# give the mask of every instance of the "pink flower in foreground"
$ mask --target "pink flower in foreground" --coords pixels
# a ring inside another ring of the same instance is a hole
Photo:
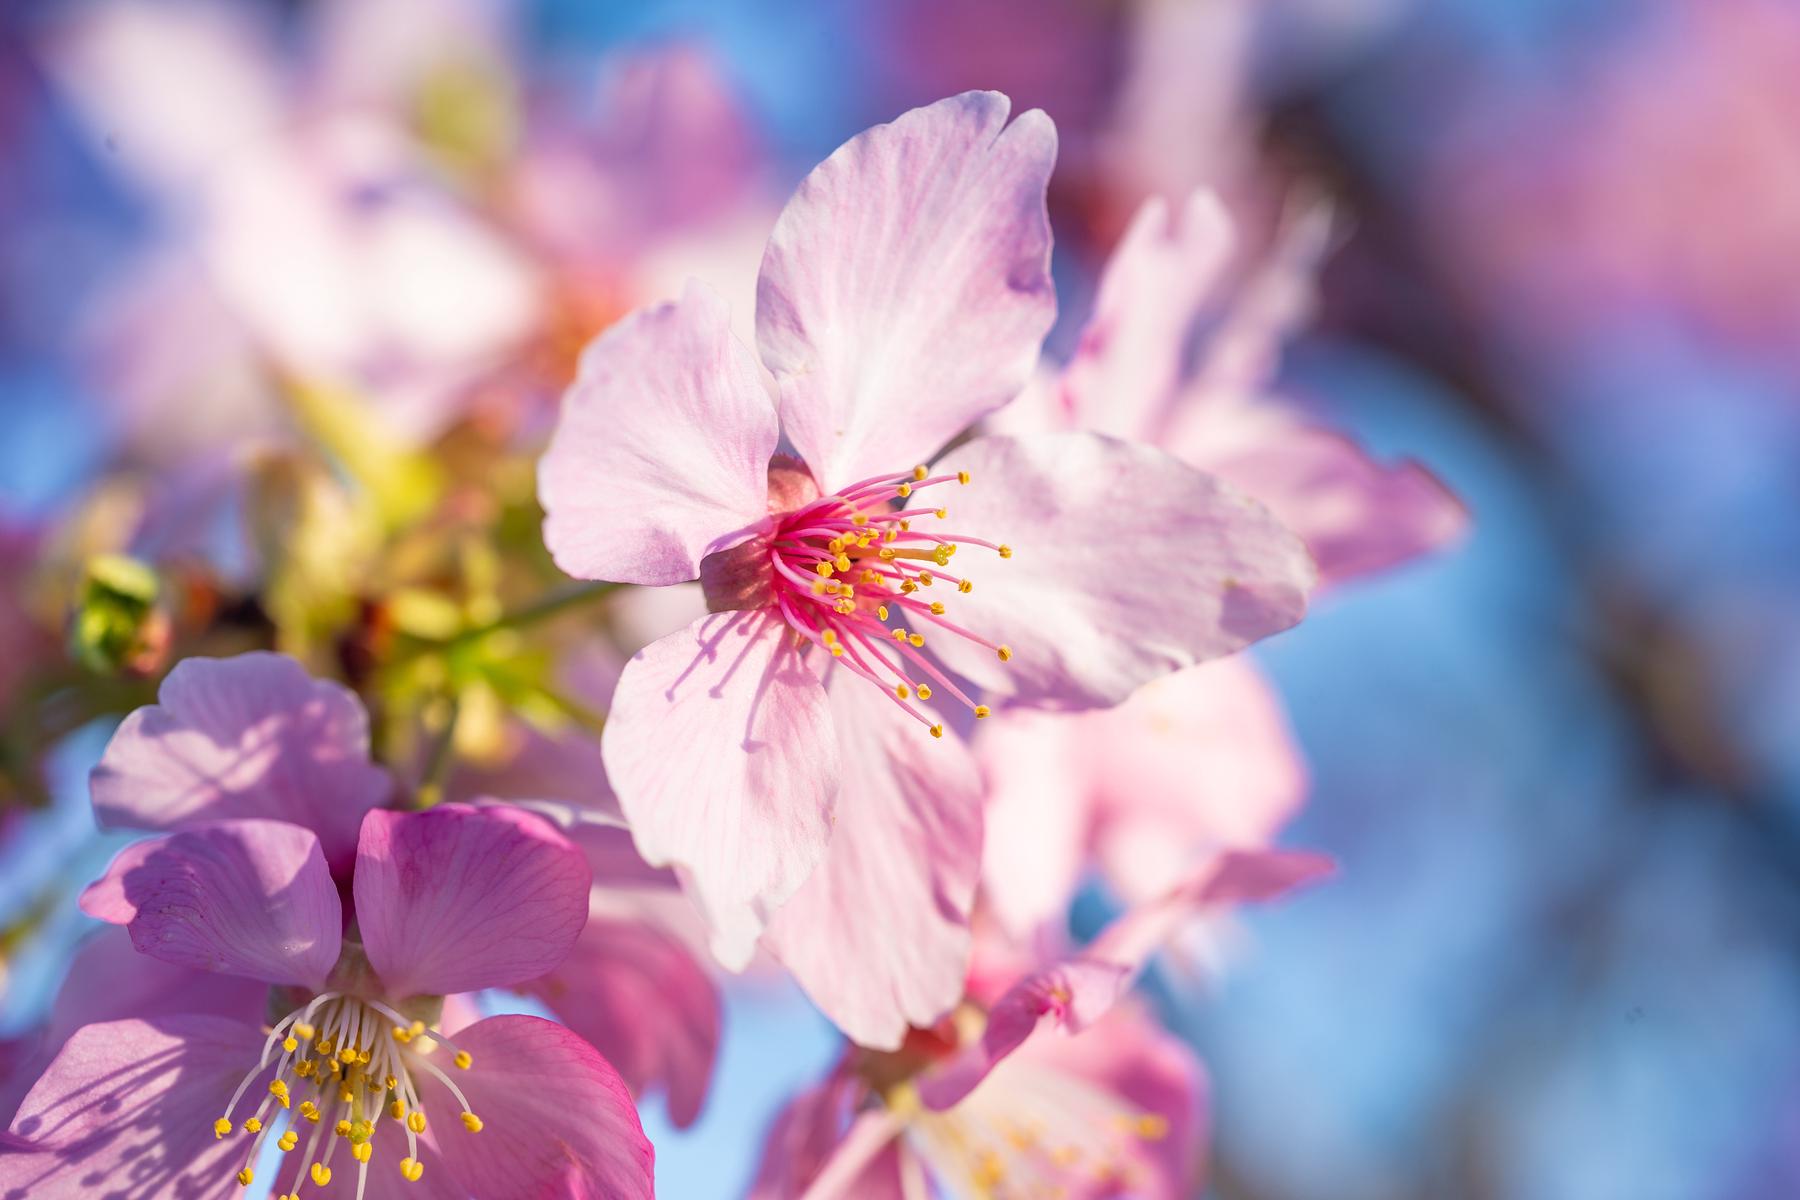
[[[129,1185],[137,1195],[221,1195],[250,1182],[264,1143],[273,1141],[296,1162],[284,1196],[339,1181],[340,1195],[399,1190],[397,1181],[435,1180],[425,1195],[633,1197],[651,1195],[652,1153],[623,1080],[585,1040],[550,1021],[513,1015],[478,1021],[449,1038],[441,1029],[445,996],[540,978],[567,955],[586,917],[589,874],[580,853],[539,818],[512,810],[444,807],[421,813],[370,812],[364,819],[351,882],[349,922],[317,837],[297,825],[254,818],[202,824],[128,847],[81,899],[89,914],[125,927],[138,951],[167,963],[270,984],[271,1027],[191,1013],[86,1026],[71,1037],[18,1110],[11,1132],[31,1149],[0,1158],[0,1188],[36,1196],[86,1195],[90,1186]]]
[[[1207,910],[1271,898],[1323,873],[1330,864],[1315,855],[1274,851],[1226,854],[1169,892],[1127,914],[1076,955],[1027,974],[988,1005],[975,987],[954,1016],[927,1030],[914,1030],[896,1053],[854,1050],[823,1085],[793,1101],[772,1128],[752,1195],[755,1200],[925,1196],[931,1184],[948,1196],[990,1198],[1135,1196],[1171,1200],[1193,1194],[1204,1152],[1205,1084],[1199,1065],[1182,1043],[1162,1032],[1139,1005],[1120,1002],[1139,971],[1176,928]]]
[[[906,114],[847,142],[803,182],[774,227],[759,277],[756,325],[761,362],[731,336],[724,306],[704,287],[626,320],[589,347],[539,475],[547,544],[561,567],[577,577],[659,585],[699,578],[713,613],[640,652],[624,671],[602,741],[608,773],[645,859],[680,871],[709,917],[719,958],[741,967],[776,909],[808,882],[832,837],[858,830],[853,866],[812,903],[788,905],[775,950],[834,1018],[884,1045],[955,1004],[979,853],[978,786],[943,708],[987,716],[979,693],[1075,709],[1114,704],[1147,680],[1286,628],[1300,618],[1314,571],[1300,543],[1253,501],[1153,448],[1084,433],[975,439],[922,466],[963,429],[1008,401],[1027,381],[1054,313],[1044,192],[1056,146],[1053,126],[1037,111],[1008,124],[1009,101],[996,93],[968,93]],[[775,454],[784,437],[800,460]]]
[[[179,663],[162,684],[158,704],[137,710],[122,723],[90,779],[98,819],[107,826],[169,831],[227,818],[273,818],[303,826],[315,835],[336,878],[349,877],[366,813],[389,800],[394,785],[385,771],[368,760],[367,716],[356,696],[334,682],[313,679],[291,657],[255,651],[226,659],[190,658]],[[663,928],[674,880],[640,862],[618,829],[590,829],[552,811],[552,820],[570,829],[594,867],[593,916],[570,952],[543,976],[520,980],[517,990],[537,996],[616,1065],[636,1095],[666,1087],[672,1119],[686,1125],[696,1116],[708,1086],[720,1028],[716,990],[689,948]],[[549,781],[556,771],[598,770],[597,756],[552,758],[543,742],[532,748]],[[471,794],[465,798],[504,813],[508,807]],[[636,1002],[646,994],[660,997],[656,1006]]]

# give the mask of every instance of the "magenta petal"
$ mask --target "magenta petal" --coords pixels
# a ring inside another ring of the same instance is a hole
[[[898,1049],[909,1025],[928,1027],[961,999],[970,957],[969,918],[980,868],[982,823],[980,775],[966,747],[954,736],[921,748],[917,723],[867,681],[838,670],[828,684],[841,761],[849,767],[827,858],[789,902],[772,916],[763,943],[788,968],[811,998],[854,1042],[879,1049]]]
[[[207,1015],[89,1024],[74,1034],[30,1091],[11,1125],[11,1133],[31,1147],[21,1154],[0,1147],[0,1196],[52,1200],[107,1196],[221,1198],[240,1191],[234,1176],[249,1148],[242,1138],[218,1140],[212,1128],[241,1079],[256,1063],[264,1041],[256,1026]]]
[[[910,112],[847,141],[803,181],[773,229],[757,286],[757,340],[762,359],[780,382],[782,429],[826,490],[926,460],[961,430],[1015,396],[1025,385],[1055,314],[1045,190],[1056,152],[1055,127],[1041,111],[1029,111],[1007,126],[1010,101],[998,92],[970,92]]]
[[[746,1200],[794,1200],[802,1195],[841,1141],[862,1090],[856,1078],[840,1068],[815,1087],[799,1092],[781,1109],[767,1131],[757,1171]]]
[[[367,716],[357,698],[340,684],[313,678],[292,658],[267,652],[252,652],[225,659],[189,658],[178,663],[161,685],[158,704],[136,710],[122,722],[90,778],[96,816],[103,826],[160,830],[200,821],[264,816],[305,826],[316,832],[328,862],[336,871],[349,866],[363,814],[387,799],[392,783],[386,772],[369,761]]]
[[[643,858],[654,866],[676,865],[712,924],[714,952],[726,966],[739,970],[748,960],[768,913],[795,893],[825,854],[838,790],[839,754],[824,688],[796,650],[786,625],[765,610],[712,614],[638,652],[622,675],[603,734],[603,752],[607,769]]]
[[[471,1192],[435,1148],[434,1140],[462,1132],[449,1110],[431,1116],[445,1118],[445,1128],[434,1127],[416,1141],[416,1154],[411,1152],[403,1123],[387,1119],[376,1121],[366,1182],[359,1180],[358,1164],[339,1147],[329,1183],[321,1188],[299,1171],[301,1155],[298,1151],[278,1159],[274,1196],[298,1194],[309,1200],[470,1200]],[[416,1157],[424,1170],[420,1179],[408,1181],[401,1175],[398,1164],[406,1157]]]
[[[435,1123],[439,1150],[450,1171],[468,1193],[486,1200],[531,1200],[552,1196],[570,1200],[630,1200],[653,1197],[653,1152],[624,1081],[586,1040],[554,1022],[526,1016],[500,1016],[478,1022],[456,1034],[456,1044],[472,1056],[472,1068],[456,1072],[454,1081],[485,1126],[480,1133],[469,1133],[448,1116],[459,1108],[454,1096],[428,1077],[421,1080],[426,1108],[447,1118]]]
[[[710,1082],[720,1035],[720,1002],[716,986],[683,942],[643,922],[592,916],[570,955],[553,973],[520,989],[543,999],[566,1024],[587,1039],[617,1069],[638,1097],[655,1088],[666,1089],[669,1117],[677,1127],[687,1127],[697,1118]]]
[[[920,1097],[927,1106],[941,1110],[954,1106],[1041,1028],[1077,1033],[1107,1013],[1129,985],[1132,973],[1119,964],[1077,959],[1048,967],[1024,979],[1005,994],[990,1011],[983,1039],[919,1080]]]
[[[985,688],[1029,702],[1080,708],[1111,706],[1152,678],[1235,650],[1298,622],[1316,573],[1302,543],[1261,506],[1223,483],[1154,448],[1086,433],[978,438],[944,457],[937,470],[971,472],[972,483],[946,494],[920,492],[914,507],[947,506],[946,531],[1011,546],[1011,559],[996,561],[993,552],[969,545],[958,554],[954,567],[973,582],[973,593],[947,597],[956,622],[1013,652],[1006,664],[990,649],[951,635],[929,639],[947,665]]]
[[[539,467],[539,497],[545,511],[544,540],[560,568],[579,578],[661,585],[696,579],[704,555],[736,544],[767,517],[767,467],[779,439],[776,413],[751,352],[731,334],[726,306],[713,291],[692,282],[680,302],[646,309],[612,327],[585,351],[577,379],[564,397],[560,422]]]
[[[353,882],[357,920],[368,959],[392,995],[445,994],[518,984],[545,975],[565,958],[586,921],[591,876],[584,854],[541,817],[508,807],[469,808],[447,805],[421,812],[372,811],[366,818]]]
[[[137,951],[177,966],[241,976],[270,983],[321,986],[337,959],[341,942],[342,918],[340,899],[313,832],[279,821],[239,820],[202,825],[128,846],[81,896],[82,910],[99,919],[126,926]]]

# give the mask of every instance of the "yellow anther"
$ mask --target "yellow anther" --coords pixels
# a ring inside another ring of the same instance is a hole
[[[933,615],[943,615],[946,610],[943,602],[934,601],[929,605],[930,611]]]
[[[1003,1160],[996,1154],[989,1152],[981,1157],[973,1174],[974,1182],[979,1189],[990,1189],[996,1187],[1004,1180],[1006,1172]]]
[[[315,1026],[302,1022],[295,1025],[293,1031],[298,1038],[303,1041],[311,1041],[314,1037],[316,1033]]]
[[[932,689],[927,684],[921,684],[917,686],[918,697],[922,700],[930,700],[932,696]]]
[[[973,711],[976,718],[979,719],[988,717],[991,713],[991,709],[985,705],[976,705]]]
[[[373,1147],[372,1142],[365,1141],[353,1144],[351,1151],[352,1155],[358,1162],[366,1163],[371,1159]]]
[[[944,733],[944,726],[941,724],[935,724],[930,727],[930,734],[935,738],[942,738]]]
[[[858,539],[857,544],[858,548],[863,549],[867,549],[873,544],[877,537],[881,535],[881,531],[877,530],[873,530],[866,533]]]
[[[916,648],[922,647],[925,643],[925,639],[922,634],[914,633],[907,639],[912,646]]]
[[[483,1127],[483,1122],[474,1112],[463,1112],[460,1117],[467,1130],[472,1133],[480,1133]]]
[[[259,1118],[252,1116],[245,1121],[244,1128],[247,1132],[254,1134],[259,1132],[262,1128],[262,1122]]]
[[[828,644],[836,641],[838,636],[835,630],[827,629],[821,632],[821,639]]]
[[[935,510],[933,515],[939,519],[943,519],[947,518],[947,508],[939,508]]]
[[[883,561],[890,562],[894,561],[897,556],[897,552],[889,548],[884,548],[878,552],[878,558]]]
[[[831,645],[829,648],[831,654],[834,658],[839,657],[843,657],[845,653],[844,647],[840,645]]]
[[[1159,1140],[1167,1136],[1169,1129],[1169,1124],[1166,1118],[1159,1114],[1147,1113],[1138,1117],[1135,1124],[1135,1131],[1139,1137],[1148,1140]]]
[[[365,1141],[373,1135],[373,1127],[371,1123],[365,1120],[357,1120],[351,1124],[350,1136],[353,1140]]]
[[[970,484],[971,476],[968,471],[962,470],[957,473],[958,483],[964,485]]]
[[[415,1110],[406,1116],[407,1127],[415,1134],[420,1134],[425,1131],[427,1120],[425,1112],[421,1110]]]
[[[957,586],[959,592],[965,594],[972,592],[972,582],[966,579],[959,582]]]
[[[347,1138],[351,1136],[352,1128],[351,1124],[348,1120],[340,1119],[337,1123],[334,1131],[337,1136]]]
[[[834,564],[837,570],[841,572],[847,572],[852,569],[852,564],[850,559],[846,555],[840,554],[834,559]]]
[[[900,531],[896,529],[890,528],[882,536],[883,540],[887,542],[892,542],[897,540]]]
[[[922,465],[917,465],[913,470],[913,477],[914,481],[922,481],[927,478],[928,474],[927,466]]]
[[[254,1175],[252,1169],[247,1166],[238,1172],[236,1176],[237,1182],[242,1186],[247,1187],[254,1181]]]
[[[233,1125],[228,1119],[221,1117],[214,1122],[213,1127],[216,1137],[221,1139],[229,1134],[233,1130]]]
[[[903,581],[900,586],[900,589],[903,594],[910,594],[916,591],[918,586],[913,580],[908,579]]]
[[[832,563],[823,561],[816,564],[815,569],[816,573],[823,577],[830,577],[833,573],[834,569]]]
[[[342,1064],[346,1066],[354,1065],[360,1061],[359,1051],[354,1047],[344,1047],[339,1052],[337,1057]]]
[[[912,493],[911,483],[903,482],[898,485],[896,490],[897,496],[901,498],[909,497]]]
[[[288,1053],[293,1053],[298,1049],[299,1043],[295,1037],[291,1035],[285,1037],[282,1043],[283,1050]]]
[[[346,1085],[340,1088],[339,1095],[341,1101],[346,1104],[354,1103],[356,1096],[352,1087]]]
[[[816,581],[810,586],[814,595],[823,595],[827,594],[828,584],[822,581]]]
[[[310,1175],[315,1185],[321,1187],[328,1185],[332,1176],[331,1170],[320,1163],[314,1163],[311,1168]]]
[[[867,524],[868,518],[865,514],[858,512],[851,517],[853,526],[861,527]]]
[[[282,1152],[291,1152],[297,1144],[298,1136],[296,1131],[289,1129],[283,1133],[277,1141],[277,1145]]]
[[[905,629],[897,628],[891,631],[893,638],[897,641],[905,641],[907,636]]]
[[[395,1090],[398,1086],[398,1082],[395,1076],[390,1074],[385,1077],[385,1090]],[[373,1081],[370,1085],[373,1086]]]
[[[1009,661],[1013,656],[1013,652],[1009,645],[1002,644],[997,649],[997,655],[1000,661],[1005,662]]]
[[[918,582],[923,585],[928,587],[932,585],[934,581],[934,576],[928,571],[921,570],[918,575]]]
[[[268,1089],[271,1094],[277,1097],[285,1097],[288,1093],[288,1088],[286,1082],[278,1078],[270,1082]]]
[[[910,531],[910,519],[902,519],[898,522],[899,530],[903,532]]]
[[[841,553],[845,548],[845,541],[841,538],[834,538],[827,544],[829,552],[834,555]]]
[[[410,1157],[401,1159],[399,1166],[403,1178],[410,1182],[416,1182],[422,1177],[423,1169],[422,1163]]]
[[[998,548],[998,553],[1001,558],[1006,559],[1010,559],[1013,555],[1013,550],[1008,544],[1001,544]]]
[[[412,1035],[405,1027],[395,1026],[392,1030],[392,1036],[395,1041],[406,1045],[412,1041]]]
[[[310,1059],[304,1059],[297,1063],[294,1068],[296,1076],[303,1078],[309,1078],[317,1072],[317,1063]]]
[[[389,1112],[392,1119],[397,1120],[403,1120],[407,1115],[405,1102],[401,1099],[396,1098],[389,1106]]]
[[[911,693],[910,689],[907,684],[897,684],[894,690],[897,697],[904,700],[910,697]]]
[[[466,1051],[459,1050],[455,1054],[453,1059],[454,1065],[460,1069],[468,1070],[472,1065],[472,1056]]]
[[[328,1056],[332,1054],[334,1047],[334,1043],[328,1038],[320,1038],[315,1045],[316,1051],[322,1056]]]
[[[877,615],[880,620],[885,621],[889,618],[889,611],[886,605],[879,605],[877,608]]]
[[[301,1102],[300,1109],[301,1114],[307,1121],[317,1123],[320,1119],[320,1112],[315,1103],[309,1100]]]

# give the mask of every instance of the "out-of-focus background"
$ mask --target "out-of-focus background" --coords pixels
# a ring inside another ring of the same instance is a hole
[[[1255,244],[1301,201],[1328,200],[1338,221],[1314,320],[1285,355],[1282,390],[1385,454],[1417,456],[1466,500],[1473,533],[1452,551],[1326,596],[1302,627],[1261,646],[1311,766],[1313,796],[1288,840],[1339,856],[1338,880],[1249,918],[1236,962],[1205,990],[1164,982],[1165,1014],[1209,1062],[1217,1107],[1210,1194],[1222,1199],[1771,1200],[1800,1194],[1800,14],[1792,0],[675,0],[10,1],[0,8],[0,557],[0,686],[45,652],[27,617],[48,607],[27,564],[120,544],[162,562],[204,557],[223,578],[268,560],[231,514],[326,501],[282,471],[297,374],[352,381],[396,446],[456,454],[464,427],[542,430],[582,341],[622,312],[705,275],[747,312],[761,240],[788,189],[843,138],[916,104],[971,87],[994,87],[1056,118],[1063,146],[1051,198],[1065,316],[1050,347],[1065,354],[1107,251],[1143,198],[1218,188]],[[110,724],[87,713],[31,713],[11,694],[0,705],[13,801],[0,854],[0,1037],[40,1017],[84,928],[67,899],[117,845],[93,833],[83,782]],[[828,1028],[795,994],[758,980],[731,989],[721,1076],[701,1123],[679,1134],[650,1106],[664,1196],[731,1196],[747,1179],[768,1117],[836,1053]],[[350,417],[315,395],[299,423],[328,441]]]

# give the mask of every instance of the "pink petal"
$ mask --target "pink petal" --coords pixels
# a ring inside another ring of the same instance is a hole
[[[1090,714],[1058,714],[1018,708],[1001,712],[976,727],[975,746],[986,788],[985,829],[982,871],[983,906],[1012,937],[1022,937],[1064,916],[1085,869],[1096,812],[1090,756],[1085,742]]]
[[[715,292],[691,282],[680,302],[646,309],[612,327],[584,351],[578,377],[564,397],[561,419],[539,467],[539,497],[545,510],[544,539],[559,567],[575,577],[645,584],[667,584],[696,579],[703,556],[742,542],[767,516],[767,467],[778,440],[777,419],[753,356],[730,332],[728,313]]]
[[[819,1085],[795,1096],[777,1115],[764,1139],[763,1152],[746,1200],[795,1200],[818,1174],[843,1137],[863,1087],[853,1076],[840,1068]]]
[[[618,1070],[638,1097],[655,1088],[666,1089],[670,1119],[680,1128],[696,1120],[708,1090],[720,1036],[720,999],[713,981],[681,941],[645,923],[592,916],[571,954],[553,973],[520,989],[541,998],[571,1028],[588,1040]]]
[[[443,994],[518,984],[547,974],[568,954],[585,922],[591,875],[583,854],[541,817],[498,805],[479,809],[448,805],[420,812],[375,811],[366,818],[353,882],[357,919],[367,956],[392,996]]]
[[[1055,312],[1045,191],[1057,148],[1054,126],[1041,111],[1026,112],[1008,128],[1009,99],[996,92],[970,92],[910,112],[849,140],[802,182],[772,231],[757,287],[757,341],[763,360],[780,382],[782,429],[826,490],[923,461],[973,421],[1011,399],[1026,383]]]
[[[949,453],[935,470],[971,472],[972,483],[945,494],[936,489],[915,494],[914,507],[948,509],[943,530],[1012,547],[1012,558],[995,562],[991,551],[966,546],[954,563],[974,584],[972,594],[949,596],[953,620],[1014,652],[1004,665],[992,650],[953,636],[926,637],[948,666],[985,688],[1028,701],[1070,707],[1108,707],[1157,676],[1224,654],[1295,624],[1303,614],[1315,572],[1302,544],[1261,506],[1224,484],[1153,448],[1090,433],[979,438]]]
[[[638,652],[624,670],[603,735],[605,765],[645,861],[679,867],[712,925],[714,953],[732,970],[746,965],[768,913],[794,894],[826,853],[838,790],[839,754],[824,688],[796,650],[786,625],[762,609],[710,615]]]
[[[369,761],[367,716],[357,698],[340,684],[311,678],[291,657],[253,651],[227,659],[189,658],[178,663],[161,685],[158,704],[136,710],[123,721],[89,779],[98,820],[107,827],[173,829],[190,822],[263,816],[306,826],[315,832],[334,871],[350,865],[363,813],[385,801],[392,788],[387,773]]]
[[[173,965],[283,984],[321,986],[338,958],[343,920],[338,893],[314,835],[307,829],[277,821],[239,820],[200,825],[168,836],[144,840],[121,851],[103,876],[83,893],[80,906],[92,917],[127,927],[136,950]]]
[[[51,1006],[49,1017],[33,1037],[22,1039],[12,1047],[23,1056],[0,1064],[0,1122],[9,1122],[25,1093],[70,1036],[83,1026],[128,1018],[147,1019],[180,1015],[214,1015],[253,1025],[265,1018],[269,986],[255,980],[174,966],[136,951],[126,929],[105,926],[88,939],[76,953]]]
[[[183,1016],[88,1025],[74,1034],[28,1094],[12,1124],[10,1133],[30,1147],[21,1153],[0,1146],[0,1196],[50,1200],[94,1196],[191,1197],[195,1200],[219,1200],[240,1190],[234,1178],[248,1147],[241,1138],[216,1139],[212,1128],[241,1079],[256,1063],[264,1041],[256,1026],[212,1016]]]
[[[1106,1015],[1160,948],[1186,923],[1210,910],[1233,904],[1271,899],[1303,883],[1320,878],[1335,868],[1323,855],[1285,851],[1233,851],[1220,854],[1187,881],[1155,901],[1126,912],[1074,957],[1041,969],[1018,982],[992,1007],[982,1039],[920,1080],[920,1096],[932,1109],[947,1109],[966,1096],[1002,1062],[1039,1033],[1050,1029],[1077,1034]]]
[[[961,999],[970,956],[969,915],[973,905],[981,854],[981,792],[976,764],[960,740],[951,736],[922,747],[916,722],[865,680],[835,670],[828,685],[841,762],[846,766],[837,823],[825,861],[771,920],[762,942],[792,973],[811,999],[856,1043],[880,1049],[898,1049],[909,1026],[930,1026]]]
[[[1458,498],[1425,467],[1409,459],[1390,464],[1378,461],[1351,440],[1332,431],[1307,424],[1279,410],[1254,412],[1227,408],[1181,436],[1178,453],[1253,494],[1306,541],[1326,582],[1340,582],[1396,566],[1448,545],[1465,533],[1470,516]]]
[[[1187,366],[1195,319],[1219,288],[1232,249],[1233,233],[1229,216],[1215,195],[1202,189],[1190,195],[1177,221],[1171,218],[1166,203],[1159,198],[1145,202],[1107,263],[1095,300],[1094,310],[1060,382],[1060,401],[1081,428],[1122,437],[1156,441]]]
[[[472,1068],[456,1072],[454,1081],[485,1126],[480,1133],[469,1133],[452,1120],[442,1122],[437,1135],[439,1150],[450,1172],[468,1193],[489,1200],[524,1200],[551,1196],[574,1200],[646,1200],[653,1196],[653,1154],[624,1081],[587,1041],[560,1025],[530,1016],[500,1016],[478,1022],[456,1034],[456,1044],[472,1056]],[[421,1082],[426,1108],[435,1113],[453,1114],[459,1107],[447,1090],[428,1077]]]
[[[302,1165],[300,1151],[278,1159],[274,1196],[298,1194],[309,1200],[469,1200],[471,1193],[438,1152],[433,1141],[463,1132],[455,1122],[454,1107],[431,1113],[435,1126],[409,1147],[404,1124],[390,1119],[376,1120],[373,1145],[365,1182],[359,1179],[358,1164],[340,1148],[333,1160],[331,1181],[321,1188],[299,1172]],[[406,1157],[416,1157],[424,1171],[418,1180],[409,1181],[401,1175],[398,1164]],[[448,1128],[438,1128],[434,1121],[444,1119]]]
[[[888,1197],[901,1198],[896,1140],[902,1131],[901,1123],[885,1108],[877,1106],[857,1115],[802,1195],[802,1200],[881,1200]]]
[[[1299,886],[1325,878],[1335,870],[1335,863],[1327,856],[1306,852],[1278,850],[1238,850],[1222,852],[1185,882],[1152,901],[1136,906],[1111,923],[1082,953],[1085,958],[1122,965],[1135,975],[1180,929],[1204,913],[1238,904],[1269,901]]]

